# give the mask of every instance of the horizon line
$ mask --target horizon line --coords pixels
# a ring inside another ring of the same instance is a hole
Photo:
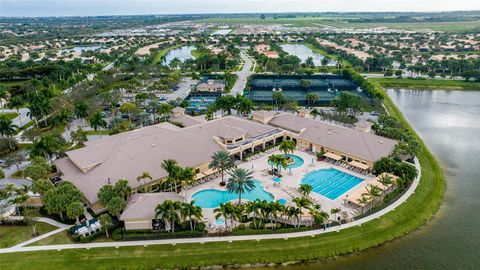
[[[290,11],[272,12],[269,11],[265,12],[221,12],[207,13],[203,12],[177,13],[154,13],[122,14],[88,15],[73,15],[43,16],[42,15],[36,16],[8,16],[0,15],[0,19],[9,18],[62,18],[89,17],[110,17],[143,16],[177,16],[200,15],[236,15],[275,14],[317,14],[334,13],[338,14],[361,13],[404,13],[425,13],[438,14],[442,13],[465,12],[480,12],[480,9],[474,9],[470,10],[462,9],[456,10],[426,11],[306,11],[288,12]]]

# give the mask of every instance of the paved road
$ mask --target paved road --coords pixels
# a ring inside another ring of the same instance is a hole
[[[381,217],[387,213],[394,210],[404,202],[413,194],[419,183],[421,175],[421,168],[417,159],[415,157],[415,165],[419,173],[417,177],[412,184],[402,197],[383,209],[375,213],[358,220],[338,226],[331,227],[324,230],[322,229],[290,233],[278,234],[256,235],[231,236],[221,237],[188,238],[180,239],[149,240],[143,241],[126,241],[114,242],[96,243],[74,244],[55,245],[43,246],[15,247],[0,249],[0,254],[5,253],[36,251],[48,250],[79,249],[83,248],[85,249],[105,247],[114,247],[116,248],[130,246],[142,246],[167,244],[174,245],[179,244],[200,243],[202,244],[210,242],[222,242],[243,241],[248,240],[259,241],[269,239],[284,239],[286,240],[290,238],[314,236],[331,232],[338,232],[344,229],[362,225],[362,224]]]
[[[13,124],[19,127],[19,128],[25,125],[26,124],[31,120],[29,116],[28,117],[28,112],[29,112],[28,108],[20,108],[18,112],[19,112],[19,116],[18,116],[12,120]],[[9,113],[17,113],[17,110],[15,109],[4,109],[0,111],[2,112]]]
[[[193,80],[190,77],[186,77],[182,79],[182,80],[178,85],[179,89],[171,93],[165,94],[160,94],[160,96],[164,96],[169,100],[175,100],[179,98],[183,99],[187,97],[191,90],[191,84],[196,85],[198,81],[197,80]]]
[[[252,75],[253,72],[251,70],[254,65],[253,61],[250,57],[246,55],[244,51],[241,51],[240,55],[242,60],[244,61],[244,65],[241,71],[236,72],[237,76],[238,76],[237,80],[234,85],[229,94],[235,96],[238,94],[243,94],[243,90],[245,87],[248,77]]]

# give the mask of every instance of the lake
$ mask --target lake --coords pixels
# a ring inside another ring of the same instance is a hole
[[[188,59],[192,59],[194,58],[191,53],[192,51],[196,49],[195,46],[181,46],[183,47],[173,49],[168,52],[165,56],[165,63],[170,63],[174,58],[178,58],[179,60],[183,62]]]
[[[388,93],[407,119],[413,126],[444,167],[447,180],[447,190],[443,205],[432,221],[415,231],[399,239],[354,255],[340,257],[323,262],[282,268],[286,270],[329,269],[435,269],[480,269],[480,160],[480,92],[454,91],[432,91],[388,90]]]
[[[324,57],[323,55],[315,52],[309,48],[309,47],[304,44],[282,44],[281,47],[284,51],[291,55],[295,55],[295,56],[299,57],[303,64],[307,59],[308,57],[312,57],[314,62],[315,66],[321,66],[321,62]],[[329,60],[328,66],[334,66],[338,63],[337,62],[333,60]]]
[[[233,29],[221,29],[217,30],[210,35],[218,35],[222,36],[222,35],[224,36],[229,34],[232,30]]]

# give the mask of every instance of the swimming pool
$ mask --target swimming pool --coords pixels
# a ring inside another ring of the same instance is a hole
[[[333,200],[337,198],[361,182],[363,179],[338,170],[333,168],[327,169],[322,169],[310,172],[304,176],[301,180],[301,184],[308,184],[313,187],[313,191],[328,198]]]
[[[199,191],[192,195],[192,199],[196,203],[194,204],[203,208],[217,208],[221,203],[225,203],[234,200],[238,200],[238,194],[230,193],[225,190],[208,189]],[[269,201],[273,201],[274,199],[273,195],[265,191],[260,181],[254,180],[255,184],[255,188],[250,192],[242,194],[242,200],[246,200],[253,201],[257,199]]]
[[[296,155],[288,154],[288,156],[292,158],[295,161],[292,163],[287,165],[287,168],[297,168],[303,165],[304,164],[304,160],[300,157]],[[269,165],[272,165],[271,161],[270,163],[269,161]]]

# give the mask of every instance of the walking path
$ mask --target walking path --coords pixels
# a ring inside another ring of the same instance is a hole
[[[241,70],[237,72],[236,73],[238,77],[236,81],[229,94],[233,96],[235,96],[238,94],[242,95],[248,78],[253,72],[251,70],[254,65],[254,64],[251,58],[247,55],[246,55],[244,51],[240,51],[240,56],[244,63],[242,70]]]
[[[0,249],[0,254],[18,252],[53,250],[74,249],[85,249],[105,247],[115,247],[115,248],[131,246],[143,246],[169,244],[173,245],[180,244],[200,243],[202,244],[212,242],[226,242],[252,240],[257,241],[269,239],[284,239],[286,240],[290,238],[314,236],[331,232],[338,232],[341,230],[361,225],[365,223],[379,218],[389,212],[394,210],[409,198],[414,192],[419,183],[421,176],[421,168],[418,159],[415,157],[415,166],[418,171],[418,175],[414,180],[412,184],[402,197],[397,200],[383,209],[379,211],[358,220],[338,226],[334,226],[326,229],[320,229],[307,231],[288,233],[276,234],[254,235],[231,236],[219,237],[190,238],[178,239],[153,240],[135,241],[125,241],[113,242],[95,243],[73,244],[54,245],[42,246],[23,246],[25,242],[11,248]]]
[[[47,223],[54,226],[58,227],[58,229],[49,232],[21,243],[18,244],[9,248],[10,249],[18,249],[28,245],[56,234],[68,229],[72,225],[67,225],[48,218],[40,217],[38,221],[41,222]],[[14,220],[23,220],[23,216],[12,216],[11,219]]]

